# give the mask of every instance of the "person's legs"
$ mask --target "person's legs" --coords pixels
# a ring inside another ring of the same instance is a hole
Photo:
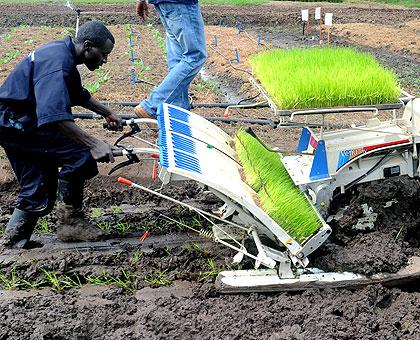
[[[61,169],[58,175],[58,193],[56,214],[58,222],[57,227],[57,237],[63,241],[88,241],[100,239],[105,235],[101,230],[88,221],[82,209],[84,195],[83,194],[85,182],[97,175],[98,171],[96,162],[93,158],[88,148],[72,141],[65,137],[57,136],[55,143],[56,147],[52,151],[57,162]]]
[[[163,102],[170,103],[190,110],[188,95],[188,88],[192,80],[199,71],[207,58],[207,54],[205,40],[204,25],[199,5],[195,4],[190,5],[174,3],[163,3],[155,6],[161,17],[166,30],[167,40],[176,42],[182,51],[182,56],[179,61],[170,70],[168,74],[162,82],[151,94],[149,98],[139,104],[150,114],[156,115],[157,107]],[[168,53],[177,52],[171,48]],[[175,58],[171,58],[171,66]],[[170,46],[176,46],[174,43]]]
[[[46,157],[41,153],[34,154],[30,152],[25,152],[17,148],[9,146],[4,146],[5,151],[19,183],[21,189],[17,200],[17,204],[11,217],[6,227],[5,233],[6,241],[8,245],[19,248],[24,248],[29,245],[29,241],[39,217],[47,215],[51,211],[55,201],[57,185],[57,169],[52,161]]]

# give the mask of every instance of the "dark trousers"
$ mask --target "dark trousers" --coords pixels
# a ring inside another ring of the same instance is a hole
[[[17,208],[24,211],[35,213],[41,216],[48,214],[52,209],[56,200],[58,179],[70,183],[75,187],[83,186],[84,181],[93,177],[98,173],[97,164],[87,147],[77,143],[59,133],[48,131],[35,130],[35,132],[26,133],[13,129],[0,129],[0,144],[4,149],[19,183],[21,189],[17,201]]]

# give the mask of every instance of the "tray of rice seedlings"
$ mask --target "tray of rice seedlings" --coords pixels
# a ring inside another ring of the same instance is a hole
[[[399,101],[400,89],[396,76],[392,71],[381,66],[371,54],[360,52],[352,48],[313,48],[307,49],[297,48],[295,49],[266,51],[252,57],[250,61],[252,66],[254,75],[268,94],[270,98],[280,110],[371,105],[395,103]]]
[[[292,237],[301,244],[319,230],[322,224],[319,216],[307,198],[294,183],[283,164],[279,153],[271,151],[258,139],[243,130],[239,130],[236,135],[235,140],[235,147],[237,155],[243,168],[243,176],[247,184],[254,190],[257,195],[257,201],[261,208],[279,225]]]

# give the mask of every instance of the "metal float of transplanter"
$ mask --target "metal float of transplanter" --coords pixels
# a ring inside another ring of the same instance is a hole
[[[254,260],[256,270],[237,270],[221,272],[216,281],[218,288],[224,292],[300,290],[319,287],[355,287],[379,282],[391,285],[395,283],[420,277],[420,257],[411,258],[407,267],[394,274],[379,274],[368,276],[347,272],[325,272],[309,266],[308,256],[321,246],[332,232],[323,217],[337,187],[342,192],[355,184],[395,176],[407,175],[412,177],[418,176],[419,166],[417,151],[420,141],[420,99],[409,98],[403,117],[381,122],[375,117],[369,120],[365,126],[321,132],[318,136],[308,127],[303,127],[297,154],[281,157],[282,161],[294,182],[307,197],[320,220],[319,229],[311,236],[299,243],[268,215],[255,201],[256,193],[241,179],[241,165],[237,161],[232,138],[214,124],[191,112],[168,104],[163,104],[158,111],[157,123],[159,130],[158,149],[152,150],[159,153],[160,170],[159,177],[164,185],[181,180],[192,180],[211,191],[224,202],[217,215],[206,212],[125,179],[120,182],[152,193],[187,207],[212,221],[214,239],[219,242],[237,251],[236,262],[247,256]],[[257,253],[249,251],[244,245],[247,238],[253,239]],[[288,118],[291,123],[296,113],[291,113]]]

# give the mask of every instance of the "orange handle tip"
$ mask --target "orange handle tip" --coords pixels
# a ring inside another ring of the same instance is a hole
[[[125,178],[121,177],[120,177],[116,180],[119,182],[126,185],[131,186],[133,184],[132,181],[129,180]]]
[[[141,243],[142,242],[148,237],[149,233],[149,232],[147,229],[140,238]]]

